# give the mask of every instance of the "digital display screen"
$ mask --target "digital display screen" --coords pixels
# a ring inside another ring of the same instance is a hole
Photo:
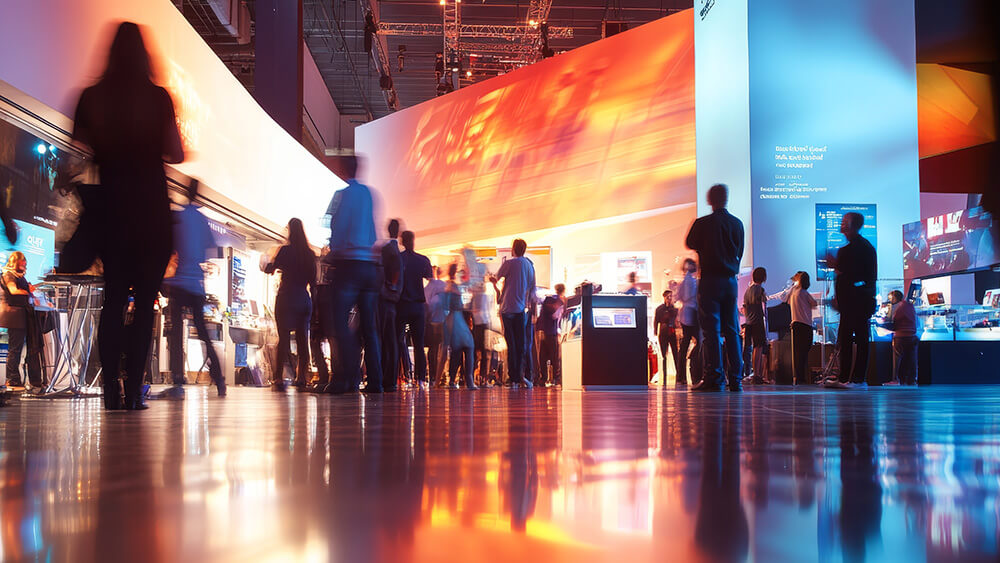
[[[865,205],[839,204],[816,204],[816,262],[817,280],[831,280],[835,278],[835,271],[829,264],[830,258],[835,258],[838,250],[847,244],[846,238],[840,231],[841,223],[844,215],[851,212],[859,213],[864,216],[864,224],[861,230],[861,236],[869,241],[877,251],[877,223],[876,208],[875,204]]]
[[[991,214],[979,207],[928,217],[918,222],[909,223],[903,226],[904,270],[906,278],[918,278],[988,268],[1000,262],[1000,254],[997,250],[998,226]]]
[[[636,317],[635,310],[631,308],[593,308],[593,322],[594,328],[636,328]]]
[[[15,245],[11,248],[4,237],[4,248],[0,252],[0,264],[5,265],[12,251],[20,251],[24,254],[27,261],[27,268],[25,276],[29,283],[37,284],[54,268],[55,234],[52,229],[17,220],[14,220],[18,228],[18,239]]]

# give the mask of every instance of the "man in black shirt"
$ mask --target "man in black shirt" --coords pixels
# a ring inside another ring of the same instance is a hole
[[[397,306],[402,290],[402,270],[401,255],[397,241],[400,225],[398,219],[391,219],[388,225],[389,240],[381,246],[380,255],[382,278],[379,303],[380,325],[380,332],[382,339],[383,392],[395,391],[399,373],[399,365],[400,336],[397,331]]]
[[[703,339],[704,376],[701,383],[693,387],[693,391],[721,391],[727,382],[727,374],[723,371],[721,334],[724,338],[729,371],[728,376],[728,389],[734,392],[742,391],[740,375],[742,371],[741,345],[739,335],[737,305],[737,275],[744,249],[744,230],[742,222],[726,210],[729,189],[723,184],[716,184],[709,190],[707,199],[713,210],[712,214],[696,219],[686,238],[687,246],[698,253],[701,275],[698,287],[698,306]]]
[[[681,362],[678,352],[678,345],[676,332],[677,310],[673,303],[673,297],[671,289],[663,292],[664,303],[658,306],[654,314],[654,335],[658,336],[660,349],[663,360],[663,371],[661,381],[666,382],[668,351],[672,353],[677,376],[677,385],[686,385],[686,379],[681,379]]]
[[[397,341],[405,341],[402,337],[405,327],[409,326],[415,358],[415,375],[419,386],[425,389],[427,385],[427,357],[424,349],[425,319],[425,297],[423,280],[433,279],[434,275],[429,258],[414,251],[415,237],[413,231],[404,231],[401,237],[404,250],[401,254],[402,274],[402,285],[400,298],[397,307]]]
[[[870,338],[869,322],[877,307],[876,296],[877,260],[875,248],[859,233],[865,220],[861,214],[852,212],[844,215],[840,230],[848,240],[848,244],[838,250],[836,258],[830,262],[836,271],[835,288],[835,305],[841,314],[838,337],[840,372],[839,381],[826,383],[828,387],[841,388],[866,388]]]

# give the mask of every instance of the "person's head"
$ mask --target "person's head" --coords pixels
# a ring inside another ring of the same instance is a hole
[[[353,179],[357,178],[360,171],[360,162],[358,156],[346,156],[341,159],[342,168],[347,179]]]
[[[695,260],[691,258],[686,258],[683,262],[682,267],[683,271],[687,273],[695,273],[697,270],[697,264]]]
[[[758,284],[762,284],[766,281],[767,277],[767,273],[765,268],[761,267],[756,267],[752,272],[752,279],[754,283]]]
[[[799,271],[793,276],[792,280],[803,290],[808,290],[811,284],[810,277],[808,273],[804,271]]]
[[[415,233],[412,231],[404,231],[401,236],[401,241],[403,246],[405,250],[412,251],[414,250],[415,238]]]
[[[893,304],[897,304],[903,301],[903,295],[901,291],[897,290],[892,290],[889,295],[890,301]]]
[[[449,281],[454,282],[456,278],[458,271],[458,264],[453,262],[448,267],[448,277]]]
[[[194,203],[194,202],[198,195],[200,186],[200,181],[195,178],[191,180],[190,184],[186,186],[186,193],[189,203]]]
[[[7,263],[7,268],[22,273],[26,271],[27,260],[24,254],[19,251],[15,251],[10,254]]]
[[[512,252],[515,257],[522,257],[525,255],[527,248],[527,243],[522,239],[514,239],[512,246]]]
[[[288,235],[287,233],[288,244],[293,247],[311,249],[305,234],[302,221],[296,217],[289,220],[287,227]]]
[[[728,202],[728,187],[724,184],[714,184],[709,190],[707,194],[707,200],[712,209],[716,210],[725,208]]]
[[[670,290],[665,290],[662,295],[664,300],[664,303],[668,305],[673,302],[672,301],[673,297],[673,292]]]
[[[628,274],[628,283],[632,285],[636,284],[637,277],[637,273],[633,271]]]
[[[862,214],[855,212],[850,212],[843,215],[840,232],[849,238],[853,238],[857,236],[864,224],[864,218]]]
[[[144,43],[141,31],[135,23],[129,22],[122,22],[118,27],[109,51],[107,64],[102,80],[133,82],[144,80],[151,80],[152,73],[149,55]]]
[[[391,219],[388,224],[387,230],[390,239],[396,239],[399,235],[400,223],[398,219]]]
[[[554,289],[555,291],[557,296],[562,297],[564,296],[565,292],[565,285],[561,283],[554,285]]]

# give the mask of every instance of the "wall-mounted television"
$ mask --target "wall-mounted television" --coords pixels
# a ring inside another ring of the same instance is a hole
[[[904,276],[909,279],[930,277],[989,268],[1000,263],[1000,254],[998,250],[998,226],[991,214],[980,207],[976,207],[926,218],[918,222],[903,225]]]

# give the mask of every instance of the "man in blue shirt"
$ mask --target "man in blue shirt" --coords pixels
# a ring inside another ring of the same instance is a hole
[[[404,250],[400,254],[402,269],[402,286],[397,308],[397,331],[401,341],[405,342],[403,336],[405,328],[409,327],[415,358],[415,376],[418,387],[427,389],[427,357],[425,353],[425,297],[423,281],[433,279],[433,273],[429,259],[425,256],[415,252],[415,234],[411,231],[402,232],[401,240]]]
[[[723,184],[716,184],[708,191],[707,199],[713,210],[711,214],[697,219],[691,227],[686,240],[687,246],[698,253],[701,276],[698,287],[698,305],[703,341],[704,378],[692,391],[722,391],[727,383],[730,391],[737,392],[742,391],[741,376],[742,362],[737,303],[737,275],[744,248],[744,230],[742,222],[726,210],[728,199],[728,188]],[[728,375],[723,370],[721,333],[725,340],[725,349],[729,365]]]
[[[182,399],[185,395],[181,385],[185,384],[184,348],[183,341],[185,337],[183,310],[189,308],[199,339],[204,343],[211,377],[217,388],[219,396],[226,396],[226,385],[221,369],[221,364],[208,333],[204,317],[205,300],[204,275],[201,264],[206,261],[206,252],[216,246],[208,221],[194,203],[200,182],[194,179],[187,190],[188,201],[181,210],[174,213],[173,235],[176,252],[176,268],[173,275],[164,279],[162,283],[164,292],[169,298],[170,329],[167,336],[168,342],[170,366],[174,387],[159,394],[158,398]]]
[[[494,286],[499,279],[504,279],[504,290],[499,293],[500,309],[507,349],[508,378],[513,386],[520,384],[529,389],[533,384],[522,376],[522,366],[527,354],[526,315],[525,311],[529,305],[534,306],[535,294],[535,274],[533,266],[524,256],[528,246],[523,239],[515,239],[512,248],[513,258],[505,261],[491,280]]]
[[[336,192],[328,209],[331,230],[330,251],[326,259],[333,269],[330,288],[333,314],[333,330],[339,352],[335,358],[338,366],[333,375],[338,377],[329,384],[327,391],[333,393],[357,392],[361,383],[360,362],[360,351],[357,339],[349,327],[350,310],[357,305],[360,323],[361,336],[364,343],[367,380],[365,392],[382,393],[381,345],[378,332],[377,307],[379,288],[374,247],[376,240],[373,215],[374,204],[370,188],[356,180],[359,164],[357,157],[345,157],[344,164],[349,179],[346,187]]]

